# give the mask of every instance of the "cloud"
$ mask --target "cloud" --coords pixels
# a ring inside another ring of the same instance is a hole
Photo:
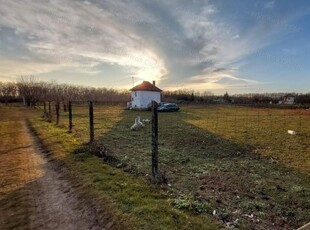
[[[0,46],[0,71],[7,76],[14,76],[24,74],[42,74],[62,71],[66,72],[70,71],[95,76],[107,76],[107,65],[120,68],[114,72],[115,78],[134,77],[147,80],[155,80],[165,87],[207,87],[205,88],[250,87],[260,82],[238,77],[238,69],[246,57],[275,42],[293,18],[286,14],[280,17],[267,14],[263,10],[257,11],[254,4],[247,3],[248,8],[238,13],[238,18],[244,18],[248,20],[231,20],[233,12],[237,10],[238,3],[235,8],[225,9],[219,1],[205,0],[201,1],[181,0],[132,1],[122,0],[118,1],[110,0],[101,1],[90,0],[86,1],[54,0],[41,1],[37,0],[12,0],[8,1],[0,0],[0,29],[1,36],[0,41],[6,44],[7,49]],[[270,1],[264,5],[269,9],[274,6],[274,1]]]
[[[188,79],[186,83],[177,87],[178,88],[189,89],[187,88],[194,89],[200,91],[202,91],[206,89],[210,90],[217,91],[229,90],[239,88],[254,88],[261,83],[259,81],[246,79],[234,76],[232,72],[228,73],[225,71],[218,70],[220,71],[209,74],[206,74],[194,76]],[[172,89],[174,88],[169,88]]]
[[[273,9],[275,4],[275,1],[268,1],[270,2],[266,2],[264,5],[265,8],[268,9]]]
[[[94,63],[107,63],[129,68],[133,76],[141,77],[144,76],[150,76],[156,79],[160,79],[167,71],[161,58],[143,42],[142,38],[138,35],[133,33],[130,28],[121,24],[124,19],[128,19],[133,16],[125,12],[125,4],[115,3],[108,4],[106,9],[101,8],[89,2],[67,1],[48,1],[43,4],[39,1],[33,1],[27,0],[22,2],[13,0],[3,3],[0,12],[0,26],[14,29],[16,36],[31,38],[24,43],[26,50],[31,54],[35,56],[32,62],[22,64],[17,62],[19,66],[20,72],[28,72],[30,70],[37,70],[32,73],[42,73],[70,67],[78,71],[94,73]],[[115,15],[113,9],[117,8],[119,13],[123,11],[123,14]],[[10,72],[8,68],[6,73],[12,75],[16,74],[16,70]],[[139,12],[137,12],[136,17],[139,17]],[[42,65],[41,69],[37,65]],[[125,18],[116,18],[120,16]]]
[[[259,82],[256,82],[258,81],[239,78],[229,74],[221,72],[217,73],[214,73],[209,75],[205,75],[195,76],[190,78],[190,82],[201,84],[199,83],[216,83],[225,80],[229,80],[237,82],[243,82],[249,84],[255,84]]]

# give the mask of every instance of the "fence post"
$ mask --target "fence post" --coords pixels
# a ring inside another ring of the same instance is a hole
[[[94,140],[94,121],[93,106],[93,101],[89,101],[89,117],[90,133],[90,142],[91,144]]]
[[[43,104],[44,108],[43,117],[46,118],[47,118],[47,112],[46,107],[46,103],[44,100]]]
[[[63,101],[63,111],[66,112],[67,112],[67,105],[65,101]]]
[[[48,122],[51,122],[52,118],[51,105],[51,101],[49,101],[48,104]]]
[[[158,163],[158,111],[157,109],[158,105],[156,101],[152,101],[152,176],[155,181],[157,181],[159,180]]]
[[[73,127],[72,122],[72,103],[73,102],[69,101],[68,105],[69,109],[68,107],[69,113],[69,131],[71,134],[72,130],[72,125]]]
[[[59,125],[60,111],[60,105],[59,101],[57,101],[55,106],[56,112],[56,125]]]

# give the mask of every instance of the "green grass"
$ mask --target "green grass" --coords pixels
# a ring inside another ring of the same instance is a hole
[[[219,228],[215,221],[205,215],[195,215],[187,211],[181,211],[170,204],[170,196],[166,191],[155,185],[151,184],[148,180],[126,173],[120,169],[115,168],[103,163],[100,159],[83,151],[83,147],[78,139],[74,138],[64,130],[44,121],[41,119],[33,119],[31,122],[38,136],[42,141],[44,146],[51,152],[55,164],[64,165],[68,168],[68,173],[73,184],[86,196],[90,199],[96,199],[96,203],[103,219],[108,218],[113,224],[113,229],[217,229]]]
[[[249,146],[256,149],[259,154],[272,157],[277,160],[282,164],[288,167],[292,167],[296,170],[306,173],[310,175],[310,147],[309,143],[310,135],[310,110],[306,110],[298,109],[294,110],[286,109],[262,109],[242,107],[232,107],[227,106],[223,107],[212,107],[208,109],[199,108],[187,110],[186,113],[193,116],[186,120],[188,123],[240,144]],[[295,130],[300,134],[295,136],[287,133],[288,130]]]
[[[310,136],[310,110],[271,109],[225,106],[217,106],[199,107],[184,107],[180,113],[159,113],[160,124],[159,128],[160,136],[160,140],[163,144],[160,148],[165,149],[165,144],[169,144],[174,150],[178,145],[187,146],[198,145],[203,148],[205,143],[210,149],[210,145],[215,145],[217,140],[227,140],[240,147],[250,147],[255,149],[259,154],[272,157],[275,160],[288,167],[292,167],[299,171],[310,174],[310,146],[308,143]],[[118,148],[121,152],[125,148],[131,149],[136,144],[140,144],[140,148],[142,153],[150,150],[149,143],[150,137],[149,126],[136,133],[129,131],[135,117],[140,115],[143,118],[150,118],[150,112],[145,112],[129,111],[125,110],[121,107],[111,106],[97,106],[95,109],[95,135],[100,138],[117,151],[118,144],[125,145]],[[86,107],[74,107],[74,130],[77,137],[84,141],[88,141],[88,115]],[[296,130],[301,134],[296,136],[287,134],[288,129]],[[63,113],[62,125],[65,129],[67,120],[67,114]],[[216,138],[206,138],[208,135]]]
[[[179,113],[159,113],[159,147],[160,171],[168,178],[168,182],[172,186],[167,188],[173,197],[169,202],[177,207],[196,213],[202,212],[210,215],[213,210],[217,210],[218,218],[226,223],[239,219],[237,226],[247,229],[250,225],[259,228],[271,228],[275,225],[280,228],[295,228],[309,221],[310,215],[309,199],[310,195],[310,146],[308,142],[310,135],[310,110],[269,109],[228,106],[201,106],[183,107]],[[125,110],[121,107],[95,106],[95,119],[96,137],[118,161],[118,166],[136,175],[145,176],[150,173],[151,128],[149,124],[137,131],[131,131],[130,128],[136,116],[151,119],[151,112],[133,111]],[[88,141],[88,120],[87,107],[74,107],[74,136],[82,141]],[[287,134],[288,129],[296,130],[301,134],[295,136]],[[63,114],[62,121],[66,122],[67,114]],[[245,215],[255,215],[255,221]],[[62,123],[62,127],[66,128],[66,123]]]
[[[129,111],[117,106],[95,106],[95,127],[96,137],[100,143],[108,148],[108,153],[118,160],[110,163],[116,168],[102,162],[102,160],[88,154],[82,143],[88,141],[88,117],[87,108],[83,106],[74,106],[74,129],[72,134],[66,133],[67,113],[62,113],[61,123],[58,127],[39,118],[32,120],[32,124],[43,143],[51,152],[54,163],[60,166],[66,165],[68,176],[81,196],[96,206],[102,219],[108,219],[113,229],[217,229],[216,219],[225,225],[233,223],[240,229],[290,229],[299,227],[310,220],[310,147],[309,143],[310,125],[310,110],[270,109],[225,106],[183,107],[179,113],[159,113],[159,148],[160,170],[168,180],[169,185],[154,186],[149,182],[151,146],[150,123],[136,132],[129,130],[136,116],[150,119],[150,112]],[[13,125],[17,130],[19,126],[14,123],[14,118],[25,116],[39,117],[38,111],[27,110],[23,108],[1,107],[1,120],[0,134],[9,137],[9,127]],[[14,167],[21,169],[17,164],[26,158],[20,157],[18,161],[13,159],[8,161]],[[26,213],[17,216],[21,223],[26,223]],[[299,135],[287,135],[287,129],[297,130]],[[11,177],[3,176],[11,181],[20,178],[13,173]],[[22,210],[13,204],[15,210]],[[217,215],[211,217],[215,209]],[[5,143],[11,144],[7,138]],[[16,170],[16,174],[23,172]]]

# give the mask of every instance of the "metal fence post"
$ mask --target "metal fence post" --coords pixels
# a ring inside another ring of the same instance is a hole
[[[159,180],[158,163],[158,111],[157,109],[158,105],[156,101],[152,101],[152,176],[155,181],[157,181]]]
[[[93,106],[93,101],[89,101],[89,117],[90,133],[90,142],[91,144],[94,140],[94,121]]]

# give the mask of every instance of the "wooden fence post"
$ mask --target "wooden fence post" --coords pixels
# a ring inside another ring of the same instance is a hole
[[[48,122],[51,122],[52,118],[51,104],[51,101],[49,101],[48,104]]]
[[[59,101],[57,101],[55,106],[56,112],[56,125],[59,125],[60,113],[60,105]]]
[[[47,118],[47,112],[46,107],[46,103],[44,100],[43,104],[44,110],[43,114],[43,118]]]
[[[67,112],[67,105],[65,101],[63,101],[63,112]]]
[[[72,130],[72,125],[73,127],[72,122],[72,103],[70,100],[68,104],[69,116],[69,131],[71,134]]]
[[[152,101],[152,174],[153,180],[157,181],[159,180],[158,163],[158,111],[157,109],[158,105],[156,101]]]
[[[93,106],[93,101],[89,101],[89,117],[90,133],[90,142],[91,144],[94,140],[94,121]]]

